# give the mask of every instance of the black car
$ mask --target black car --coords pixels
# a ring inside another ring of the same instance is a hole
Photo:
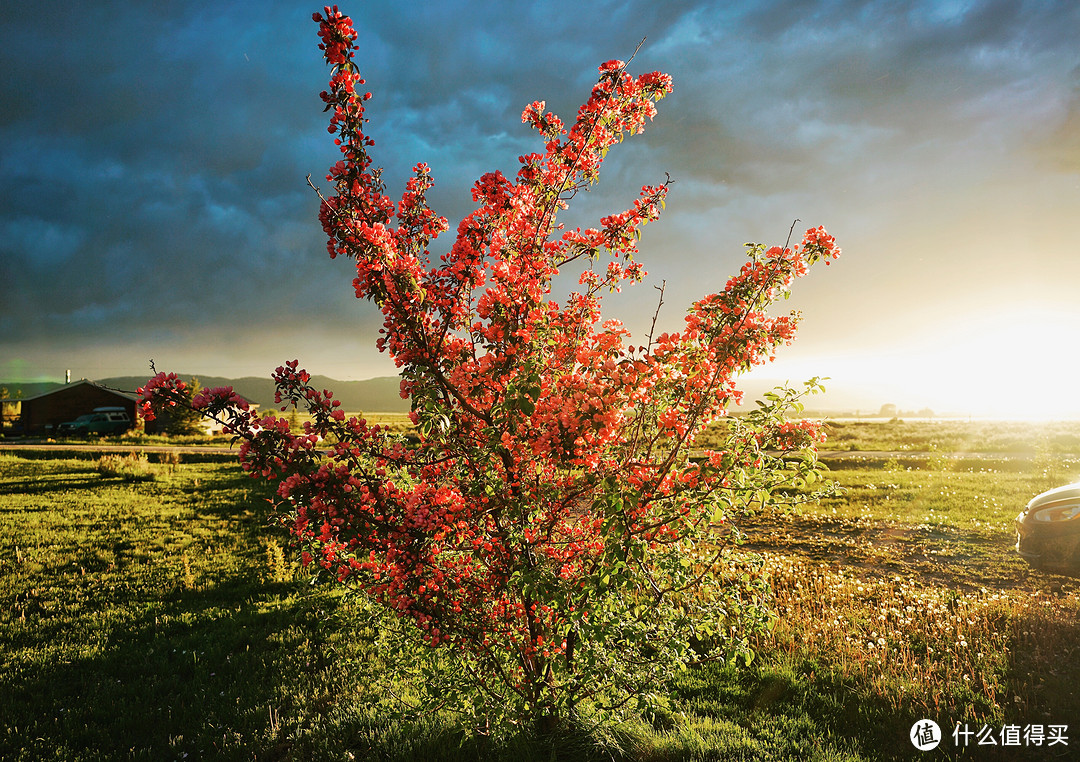
[[[1017,540],[1016,549],[1033,567],[1043,570],[1080,577],[1080,483],[1074,483],[1046,491],[1033,498],[1016,519]]]

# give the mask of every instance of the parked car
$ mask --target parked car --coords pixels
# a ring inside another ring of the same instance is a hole
[[[1037,495],[1017,517],[1016,522],[1017,540],[1016,549],[1031,565],[1038,569],[1080,577],[1080,482],[1052,489]]]
[[[132,427],[132,422],[124,407],[101,407],[96,409],[91,413],[80,416],[73,421],[61,423],[57,428],[56,434],[62,436],[71,436],[95,434],[100,435],[121,433]]]

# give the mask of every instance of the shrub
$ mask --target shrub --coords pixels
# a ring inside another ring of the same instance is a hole
[[[335,6],[315,16],[332,79],[323,97],[342,157],[327,176],[336,191],[319,208],[329,255],[354,261],[356,296],[377,303],[385,319],[377,344],[401,369],[401,394],[411,399],[418,438],[411,442],[359,417],[346,418],[330,391],[316,389],[294,360],[274,374],[282,410],[303,405],[312,419],[294,434],[288,418],[247,412],[230,388],[203,390],[190,404],[207,415],[223,418],[241,443],[241,464],[254,476],[276,481],[279,505],[303,551],[303,561],[364,596],[386,616],[387,653],[421,653],[396,668],[420,676],[413,684],[428,704],[461,710],[483,729],[526,721],[542,732],[587,714],[611,719],[659,701],[675,671],[708,659],[752,658],[746,632],[767,626],[760,572],[737,555],[730,515],[780,502],[813,498],[818,479],[814,445],[822,433],[814,422],[789,420],[804,392],[779,390],[725,428],[719,445],[691,459],[695,438],[740,398],[734,379],[793,338],[798,315],[769,316],[764,310],[814,263],[837,255],[833,239],[821,228],[809,229],[798,246],[747,246],[748,261],[722,290],[693,303],[679,332],[650,334],[636,344],[618,321],[600,322],[602,294],[642,280],[646,272],[634,259],[642,226],[660,216],[670,182],[644,187],[628,209],[601,218],[596,228],[565,229],[555,217],[595,180],[609,147],[644,129],[672,82],[659,71],[631,77],[622,61],[605,62],[590,96],[569,128],[539,100],[526,107],[521,120],[542,134],[544,151],[523,156],[515,180],[493,171],[472,187],[478,209],[461,221],[449,252],[436,259],[428,247],[449,225],[426,204],[433,180],[427,164],[417,164],[398,204],[385,195],[381,172],[373,168],[363,109],[370,94],[353,61],[356,32]],[[176,375],[161,373],[142,390],[147,404],[178,401]],[[553,278],[570,267],[580,268],[579,290],[556,302],[552,297]]]
[[[97,468],[99,474],[105,478],[119,478],[129,482],[144,481],[154,481],[158,476],[158,471],[148,460],[144,454],[134,453],[124,455],[114,454],[104,454],[98,459]]]

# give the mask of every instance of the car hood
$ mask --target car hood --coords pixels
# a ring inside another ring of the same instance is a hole
[[[1080,482],[1051,489],[1038,495],[1030,501],[1017,519],[1022,521],[1040,523],[1068,520],[1072,520],[1080,516]]]

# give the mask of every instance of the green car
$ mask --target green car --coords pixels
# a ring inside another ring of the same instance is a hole
[[[56,433],[61,436],[70,435],[85,435],[94,434],[101,435],[122,433],[133,426],[130,417],[123,408],[96,408],[92,413],[83,415],[70,422],[61,423],[58,427]]]

